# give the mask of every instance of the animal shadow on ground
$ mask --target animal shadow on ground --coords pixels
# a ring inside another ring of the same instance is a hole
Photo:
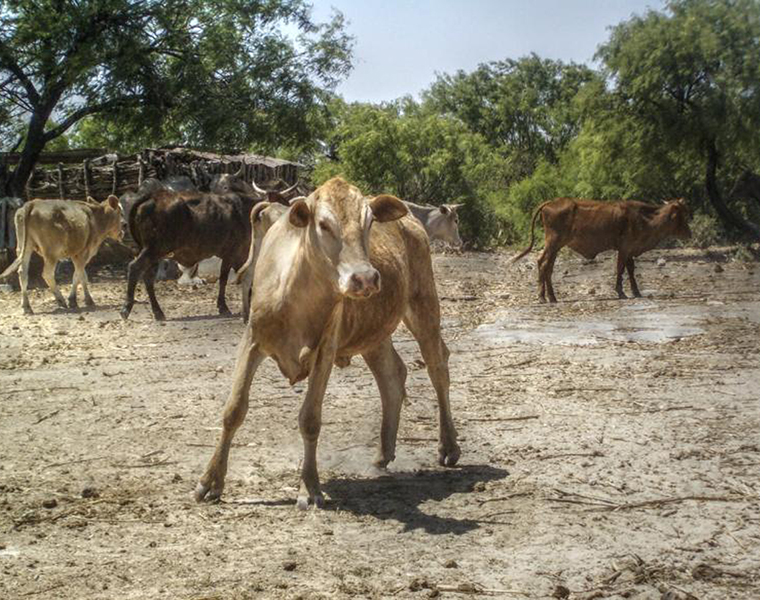
[[[425,470],[409,473],[401,473],[375,479],[345,477],[332,479],[322,486],[332,500],[327,505],[327,509],[347,511],[359,516],[372,516],[382,520],[393,519],[404,524],[404,532],[421,529],[430,534],[443,534],[452,533],[460,535],[479,527],[481,523],[476,519],[461,519],[434,514],[422,511],[421,506],[431,501],[440,502],[456,494],[472,493],[477,483],[503,479],[510,474],[505,470],[486,465],[468,465],[456,469],[438,470]]]

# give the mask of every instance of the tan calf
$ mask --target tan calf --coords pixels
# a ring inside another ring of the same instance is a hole
[[[33,252],[37,252],[44,260],[43,276],[60,306],[66,308],[66,303],[56,284],[55,277],[55,268],[58,261],[64,258],[71,258],[75,268],[69,300],[69,308],[77,309],[76,293],[78,285],[82,285],[86,306],[95,306],[89,291],[85,266],[97,252],[102,242],[108,237],[117,240],[121,240],[121,208],[117,197],[112,195],[101,203],[89,198],[87,202],[37,199],[27,202],[16,212],[15,223],[17,238],[17,258],[0,277],[5,277],[18,270],[22,296],[22,307],[25,314],[33,314],[27,294],[29,263]]]
[[[419,221],[409,216],[405,205],[395,197],[382,195],[368,201],[359,190],[340,179],[332,179],[306,198],[294,201],[286,217],[276,221],[263,240],[254,279],[250,319],[239,348],[232,390],[224,411],[222,437],[196,489],[196,500],[219,498],[223,491],[229,452],[235,432],[245,418],[249,402],[249,390],[255,371],[265,357],[271,357],[291,384],[308,378],[308,387],[298,419],[304,446],[304,457],[298,506],[305,509],[310,502],[320,506],[323,502],[317,467],[317,446],[321,425],[322,403],[333,364],[346,365],[352,356],[361,354],[376,379],[381,398],[382,414],[379,449],[375,464],[382,468],[394,459],[399,417],[405,390],[406,369],[390,338],[402,319],[417,340],[438,398],[439,420],[439,463],[452,467],[460,456],[449,404],[448,350],[440,335],[440,314],[427,237]]]

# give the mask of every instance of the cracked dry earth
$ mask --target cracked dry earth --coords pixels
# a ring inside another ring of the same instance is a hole
[[[229,390],[241,320],[215,316],[215,285],[188,291],[169,281],[156,287],[169,321],[155,324],[145,303],[137,305],[129,322],[122,323],[117,312],[124,290],[123,278],[101,269],[91,290],[99,308],[77,314],[57,311],[47,289],[32,292],[36,316],[22,317],[18,293],[0,293],[0,598],[121,599],[370,598],[487,597],[517,598],[760,599],[760,264],[735,260],[733,249],[651,251],[638,262],[643,299],[622,301],[613,298],[611,256],[588,262],[563,253],[555,267],[556,306],[536,302],[534,255],[509,269],[509,254],[436,254],[436,272],[444,319],[444,336],[451,350],[451,397],[463,453],[457,469],[436,466],[436,412],[433,392],[414,341],[402,327],[394,339],[409,369],[408,400],[403,410],[396,460],[384,478],[368,471],[379,431],[379,396],[361,357],[333,373],[326,398],[319,456],[327,509],[302,513],[294,509],[301,447],[296,418],[304,385],[290,388],[271,362],[265,362],[253,383],[251,409],[235,440],[223,503],[195,505],[191,493],[220,433],[221,410]],[[240,306],[239,292],[232,289],[229,305]]]

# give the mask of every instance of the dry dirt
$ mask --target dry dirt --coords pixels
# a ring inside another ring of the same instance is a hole
[[[57,311],[47,289],[33,292],[34,317],[22,317],[18,293],[0,293],[0,598],[125,599],[361,598],[494,597],[513,598],[760,599],[760,264],[735,260],[731,249],[652,251],[638,263],[643,300],[613,300],[610,255],[590,263],[562,254],[555,270],[558,305],[536,302],[534,257],[508,269],[509,253],[436,255],[435,263],[444,316],[444,336],[451,349],[452,403],[463,451],[457,469],[437,467],[435,398],[417,348],[407,331],[396,332],[396,344],[410,371],[396,461],[384,478],[368,472],[379,428],[379,398],[370,374],[359,357],[349,367],[332,371],[318,456],[328,503],[324,511],[294,509],[301,447],[296,418],[304,385],[291,389],[269,361],[254,380],[251,410],[235,440],[223,503],[197,506],[190,495],[216,441],[243,322],[215,316],[214,285],[190,291],[170,282],[159,284],[158,293],[169,321],[155,324],[145,303],[138,304],[126,324],[116,313],[124,291],[122,275],[101,270],[91,290],[100,308],[78,314]],[[230,306],[239,306],[239,292],[231,291]]]

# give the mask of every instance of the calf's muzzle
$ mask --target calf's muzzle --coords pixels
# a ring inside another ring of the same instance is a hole
[[[351,273],[347,279],[341,291],[347,296],[353,298],[368,298],[380,291],[381,285],[381,280],[380,273],[372,267]]]

